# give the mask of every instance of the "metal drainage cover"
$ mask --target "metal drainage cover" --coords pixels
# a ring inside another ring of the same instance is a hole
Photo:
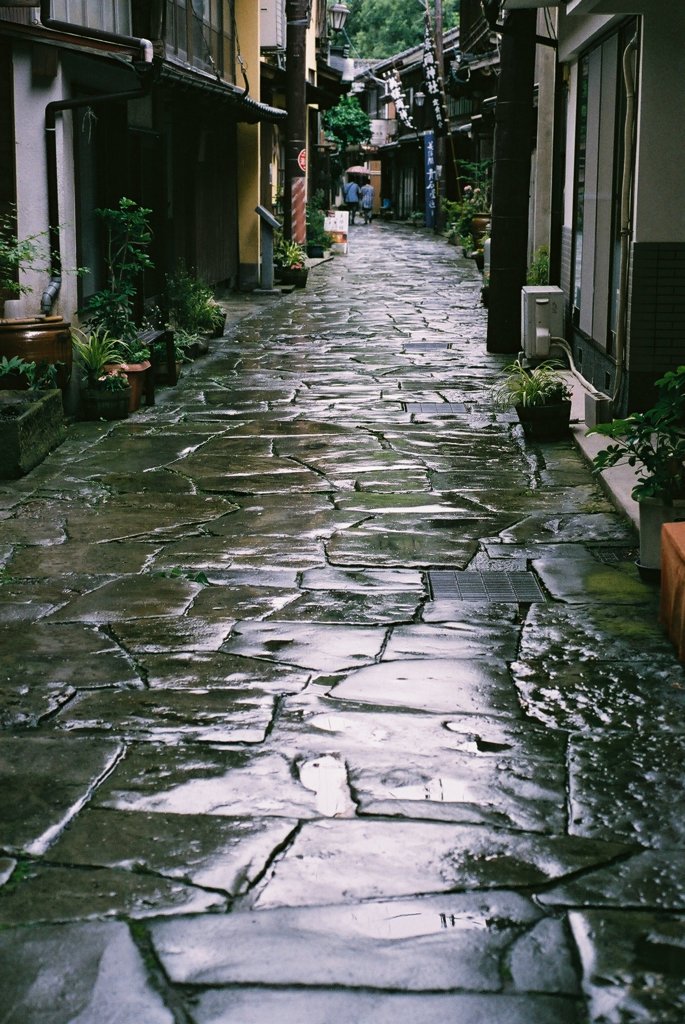
[[[441,402],[437,403],[431,402],[420,402],[418,403],[404,403],[404,408],[406,412],[413,414],[442,415],[449,415],[462,414],[466,413],[466,406],[462,403],[457,403]]]
[[[404,345],[405,350],[414,351],[426,351],[447,350],[451,349],[452,344],[448,342],[412,341],[414,342],[406,342]]]
[[[639,553],[636,548],[617,547],[593,548],[589,548],[591,553],[596,559],[602,563],[611,565],[623,562],[636,562]]]
[[[546,602],[545,597],[534,574],[530,572],[473,572],[448,570],[428,572],[432,599],[467,600],[477,600],[491,602],[525,603]]]

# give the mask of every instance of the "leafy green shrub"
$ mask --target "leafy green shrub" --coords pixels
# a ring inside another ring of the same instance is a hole
[[[526,281],[528,285],[545,285],[549,283],[549,272],[550,260],[548,247],[543,245],[538,248],[535,252],[531,263],[528,269]]]
[[[175,330],[197,335],[214,331],[223,323],[224,314],[220,306],[215,302],[211,288],[200,281],[187,269],[183,261],[179,261],[175,273],[166,277],[165,298],[166,315],[169,326]]]
[[[154,266],[147,252],[152,239],[149,217],[152,211],[138,205],[135,201],[122,197],[117,208],[103,208],[95,211],[104,223],[105,231],[105,246],[106,286],[87,299],[84,310],[84,315],[92,327],[103,329],[114,337],[128,342],[134,340],[138,331],[134,316],[134,302],[140,283],[142,272]]]
[[[570,399],[570,391],[564,379],[557,370],[562,364],[552,360],[547,360],[532,368],[525,368],[519,359],[504,368],[505,378],[493,389],[493,399],[498,408],[544,406]]]

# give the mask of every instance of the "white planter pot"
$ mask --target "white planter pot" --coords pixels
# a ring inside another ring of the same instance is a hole
[[[659,570],[661,562],[661,527],[665,523],[685,521],[685,499],[679,499],[670,504],[666,504],[658,498],[643,498],[639,502],[640,542],[640,567],[649,570]]]

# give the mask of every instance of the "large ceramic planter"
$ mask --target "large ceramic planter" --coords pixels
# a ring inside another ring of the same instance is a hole
[[[534,406],[516,406],[516,411],[525,434],[531,440],[542,442],[547,441],[561,440],[568,436],[571,410],[571,402],[568,400],[548,405]]]
[[[73,357],[70,324],[58,316],[40,316],[29,318],[16,318],[0,320],[0,357],[5,356],[9,359],[16,356],[27,362],[54,364],[57,368],[56,385],[63,390],[67,387],[71,374]],[[21,388],[25,387],[25,382],[20,377],[13,381],[6,378],[3,382],[4,386]]]
[[[474,214],[471,219],[471,233],[473,237],[476,249],[480,242],[488,232],[492,217],[488,214]]]
[[[0,479],[15,479],[23,476],[44,460],[47,454],[63,441],[66,434],[63,417],[62,394],[57,388],[32,396],[16,390],[0,391]]]
[[[660,573],[661,557],[661,528],[665,523],[685,521],[685,499],[677,499],[669,505],[657,498],[642,498],[639,503],[640,552],[638,568],[642,576],[646,579],[657,579]]]
[[[96,420],[100,419],[111,421],[127,418],[129,413],[130,387],[116,391],[95,388],[83,390],[81,394],[81,418],[87,420]]]
[[[139,363],[125,363],[121,365],[129,382],[130,391],[128,412],[136,412],[140,407],[145,384],[145,376],[147,372],[151,367],[151,361],[145,360]]]

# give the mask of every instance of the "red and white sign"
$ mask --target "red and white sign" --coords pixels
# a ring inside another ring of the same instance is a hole
[[[306,172],[307,166],[307,157],[306,150],[304,149],[299,152],[297,159],[297,162],[300,169],[304,172]]]

